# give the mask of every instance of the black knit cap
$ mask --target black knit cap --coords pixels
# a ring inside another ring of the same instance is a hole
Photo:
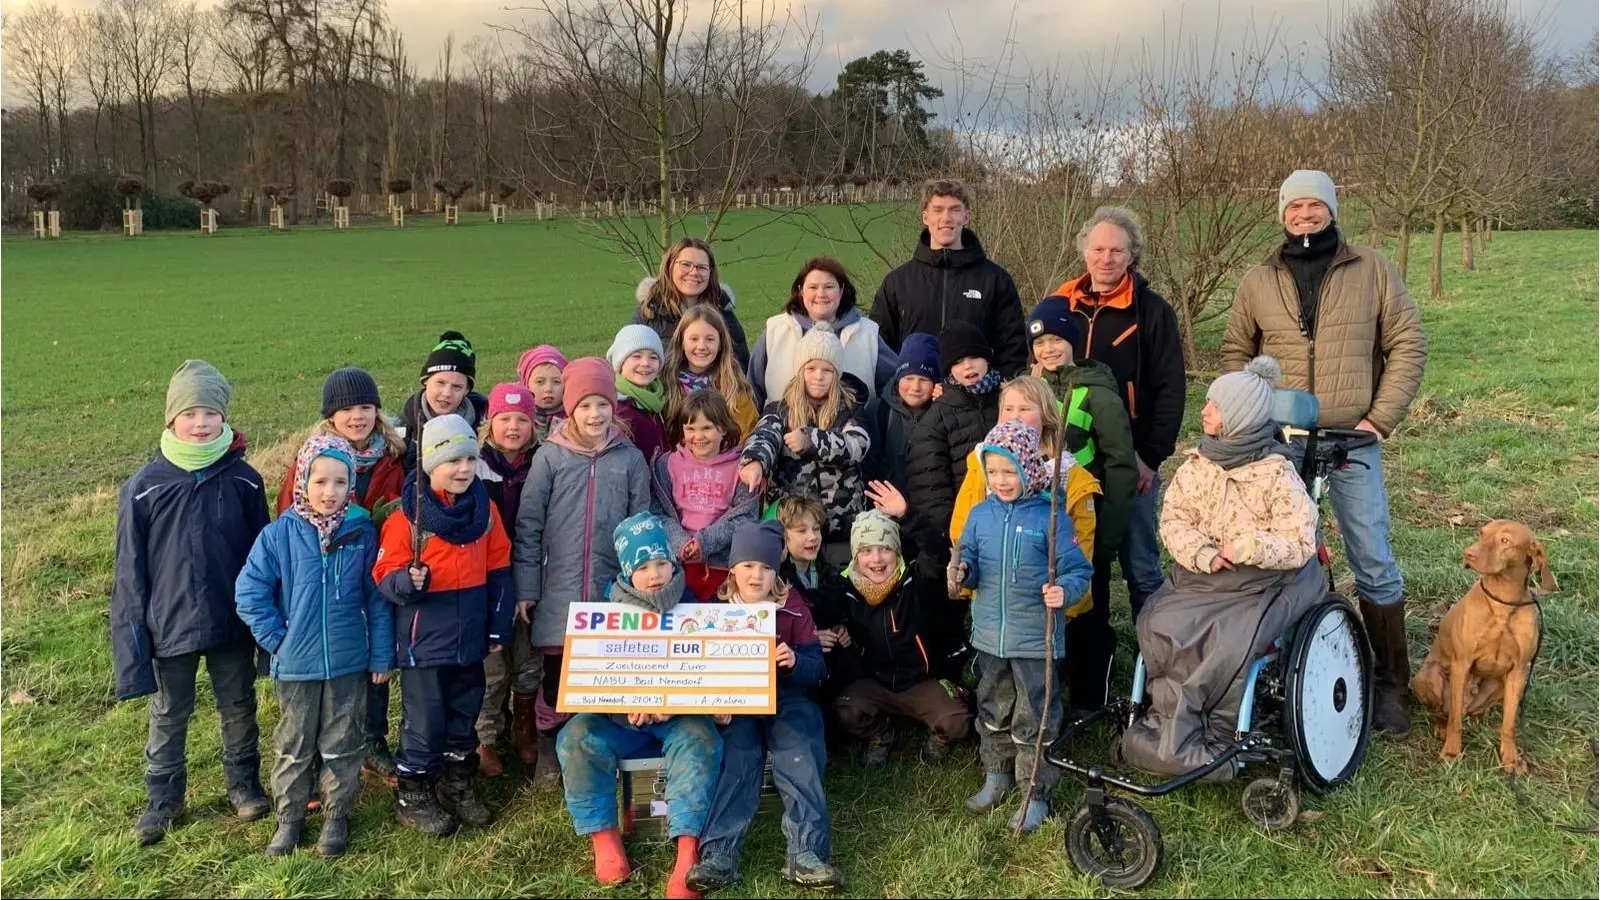
[[[356,367],[347,367],[336,370],[328,376],[323,385],[321,414],[323,418],[329,418],[339,410],[354,406],[369,405],[382,408],[378,387],[372,376],[364,370]]]
[[[467,378],[469,390],[474,386],[476,366],[475,354],[471,344],[462,333],[453,330],[444,332],[439,337],[439,341],[431,351],[421,371],[420,380],[425,382],[431,375],[443,372],[459,372]]]
[[[969,322],[958,320],[946,324],[939,335],[939,358],[942,371],[946,376],[960,360],[971,357],[982,357],[992,365],[994,361],[994,352],[982,330],[977,326]]]
[[[1027,319],[1027,334],[1030,342],[1044,335],[1055,335],[1077,348],[1081,339],[1081,330],[1072,313],[1068,299],[1059,295],[1051,295],[1041,300],[1034,308]]]

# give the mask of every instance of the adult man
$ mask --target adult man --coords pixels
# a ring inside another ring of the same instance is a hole
[[[960,180],[942,179],[928,182],[923,189],[922,221],[925,226],[912,260],[891,271],[881,283],[871,310],[871,318],[877,323],[883,340],[898,354],[903,338],[916,332],[939,335],[948,321],[963,320],[979,326],[996,352],[995,365],[1006,379],[1025,371],[1028,357],[1021,302],[1011,275],[1001,266],[988,259],[975,233],[967,227],[971,219],[969,194]]]
[[[1186,377],[1179,330],[1174,310],[1137,271],[1144,243],[1139,223],[1132,211],[1110,206],[1099,208],[1077,233],[1077,245],[1087,272],[1062,284],[1054,294],[1065,298],[1082,334],[1073,349],[1075,357],[1103,361],[1112,371],[1131,424],[1138,483],[1129,511],[1127,531],[1118,546],[1096,547],[1092,608],[1069,623],[1067,634],[1070,686],[1069,709],[1092,710],[1105,704],[1115,639],[1109,620],[1111,562],[1119,558],[1128,589],[1132,615],[1136,620],[1145,600],[1163,581],[1157,532],[1158,468],[1173,454],[1185,407]]]
[[[1222,371],[1238,370],[1259,353],[1277,357],[1283,368],[1282,386],[1311,391],[1319,398],[1321,427],[1361,429],[1384,439],[1403,421],[1421,383],[1428,346],[1416,308],[1394,266],[1375,250],[1347,244],[1335,226],[1337,203],[1334,182],[1322,171],[1296,170],[1281,184],[1278,204],[1280,223],[1285,227],[1285,243],[1241,278],[1222,345]],[[1410,731],[1409,668],[1404,620],[1403,582],[1389,542],[1390,517],[1378,443],[1349,455],[1353,465],[1333,475],[1329,491],[1359,595],[1362,613],[1376,659],[1375,726],[1401,738]]]

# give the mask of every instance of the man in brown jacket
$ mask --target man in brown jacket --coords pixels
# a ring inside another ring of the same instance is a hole
[[[1258,354],[1272,355],[1281,362],[1284,387],[1311,391],[1319,397],[1321,427],[1365,430],[1384,440],[1401,424],[1421,384],[1428,345],[1416,307],[1394,266],[1375,250],[1346,244],[1334,224],[1337,202],[1333,181],[1321,171],[1297,170],[1280,187],[1279,214],[1287,236],[1283,245],[1241,278],[1222,345],[1223,372],[1237,370]],[[1404,624],[1403,582],[1390,545],[1390,513],[1382,473],[1380,448],[1377,444],[1351,453],[1352,465],[1330,478],[1329,492],[1359,594],[1360,604],[1376,659],[1375,726],[1401,738],[1410,731],[1409,664]]]

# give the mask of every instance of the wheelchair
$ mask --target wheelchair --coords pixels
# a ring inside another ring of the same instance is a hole
[[[1114,746],[1120,743],[1121,732],[1141,719],[1149,704],[1143,655],[1136,659],[1131,694],[1068,724],[1046,752],[1045,761],[1086,782],[1085,798],[1066,828],[1066,850],[1075,869],[1099,877],[1108,888],[1139,889],[1155,878],[1163,853],[1162,834],[1147,809],[1115,792],[1147,797],[1164,796],[1229,766],[1235,775],[1255,764],[1274,773],[1255,778],[1244,789],[1240,803],[1249,822],[1268,830],[1288,829],[1299,817],[1301,787],[1316,795],[1328,794],[1353,778],[1367,754],[1372,718],[1373,657],[1360,616],[1346,599],[1334,592],[1331,559],[1319,530],[1316,555],[1328,578],[1328,594],[1248,664],[1232,740],[1207,763],[1159,783],[1148,783],[1121,769],[1078,759],[1069,753],[1077,738],[1104,721],[1112,726]],[[1300,458],[1294,462],[1315,504],[1321,508],[1332,472],[1360,462],[1349,460],[1349,453],[1376,441],[1368,432],[1317,428],[1319,409],[1314,394],[1276,388],[1270,416]]]

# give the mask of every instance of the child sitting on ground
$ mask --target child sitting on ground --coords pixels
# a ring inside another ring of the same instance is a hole
[[[532,394],[535,410],[533,418],[536,443],[541,444],[547,439],[552,427],[562,416],[563,374],[567,361],[558,348],[548,343],[524,351],[519,359],[517,368],[520,381]]]
[[[756,517],[760,499],[738,480],[738,427],[724,398],[711,390],[697,390],[673,407],[668,439],[677,449],[657,457],[653,465],[653,512],[663,517],[674,553],[683,561],[689,588],[697,602],[710,602],[727,577],[727,555],[735,528],[743,521]],[[720,316],[704,306],[691,308],[685,320],[703,309]]]

